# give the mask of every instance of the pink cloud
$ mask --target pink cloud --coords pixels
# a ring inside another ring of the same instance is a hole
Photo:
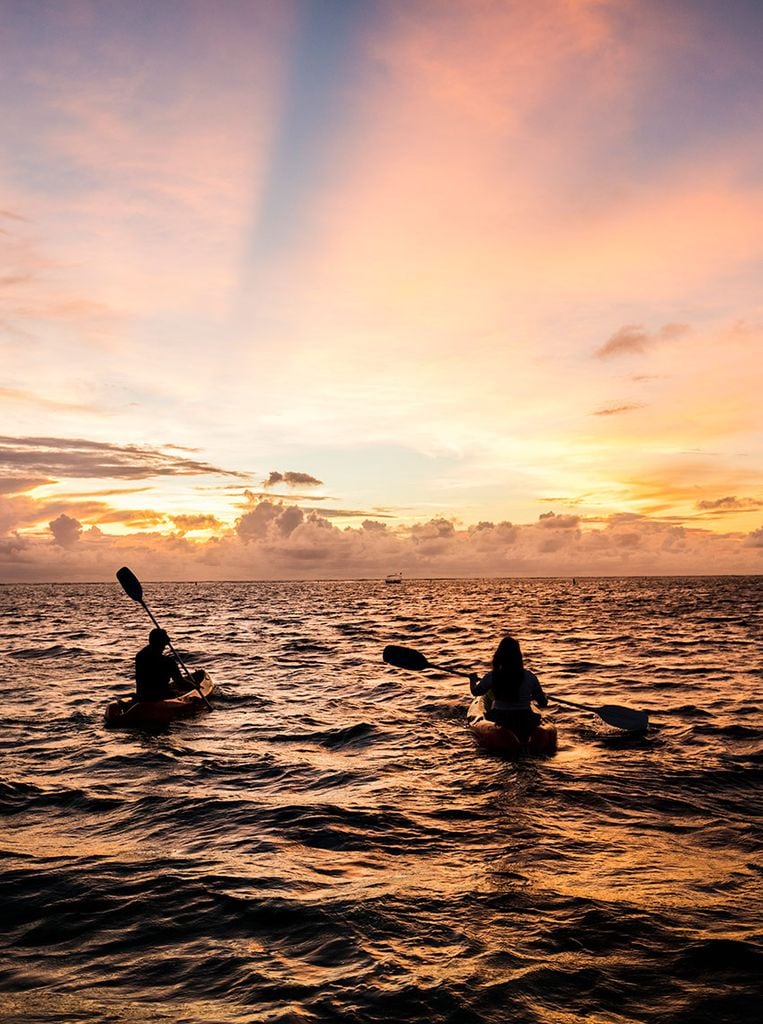
[[[62,513],[59,517],[49,523],[50,530],[53,535],[55,543],[61,547],[68,548],[72,547],[80,538],[82,531],[82,526],[79,521]]]

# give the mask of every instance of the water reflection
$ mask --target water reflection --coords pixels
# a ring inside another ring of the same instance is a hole
[[[150,604],[190,665],[210,668],[224,689],[214,711],[156,734],[105,731],[101,719],[105,703],[130,685],[131,657],[145,641],[146,621],[116,586],[1,587],[3,648],[14,677],[4,696],[2,807],[7,825],[0,839],[5,868],[0,887],[9,922],[2,985],[18,1018],[118,1020],[128,1002],[152,1020],[431,1020],[498,1021],[641,1020],[690,1013],[724,990],[728,1020],[749,1006],[760,950],[753,934],[760,904],[754,817],[760,812],[760,717],[757,698],[761,582],[736,580],[523,581],[408,581],[394,593],[375,583],[153,585]],[[508,763],[475,749],[465,724],[466,684],[445,675],[403,674],[380,662],[386,642],[418,647],[432,659],[483,669],[504,628],[521,637],[528,663],[550,691],[590,703],[620,703],[649,709],[654,726],[643,738],[625,737],[570,709],[554,709],[561,749],[551,760]]]

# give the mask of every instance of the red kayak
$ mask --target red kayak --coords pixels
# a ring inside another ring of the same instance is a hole
[[[200,694],[206,699],[214,692],[215,686],[210,677],[204,670],[193,672],[193,678],[198,689],[189,691],[175,698],[159,701],[136,702],[134,695],[114,701],[107,706],[105,713],[105,723],[109,726],[118,727],[161,728],[178,719],[189,717],[204,709],[206,705]]]
[[[485,698],[481,696],[474,699],[470,705],[467,715],[467,721],[479,745],[488,750],[501,753],[510,758],[515,758],[524,755],[545,756],[553,754],[557,751],[557,728],[550,724],[542,724],[535,728],[526,743],[522,743],[515,733],[507,727],[497,724],[486,717]]]

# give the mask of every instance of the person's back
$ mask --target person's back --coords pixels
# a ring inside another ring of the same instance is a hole
[[[182,687],[182,676],[174,658],[163,654],[164,649],[169,641],[166,632],[160,629],[153,629],[149,635],[149,644],[139,651],[135,659],[135,672],[136,694],[138,701],[161,701],[177,696],[177,691],[171,686],[171,681]]]
[[[493,659],[493,668],[479,682],[476,676],[470,677],[471,691],[474,696],[492,693],[492,702],[486,714],[489,719],[514,731],[522,742],[526,742],[532,732],[541,723],[541,718],[532,708],[533,702],[544,708],[548,702],[536,676],[524,667],[521,649],[517,641],[512,637],[507,636],[501,641]]]
[[[512,688],[503,686],[490,670],[479,685],[486,691],[491,690],[493,694],[493,707],[497,710],[513,712],[531,710],[532,703],[536,703],[543,707],[547,702],[537,677],[532,671],[523,668],[521,681],[518,686]]]

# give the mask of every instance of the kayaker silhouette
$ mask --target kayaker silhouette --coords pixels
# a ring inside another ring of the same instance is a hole
[[[188,689],[189,685],[183,677],[177,662],[173,656],[162,654],[169,641],[169,637],[165,630],[155,627],[149,633],[148,644],[137,653],[135,660],[136,697],[138,701],[160,701],[174,698]]]
[[[541,716],[532,709],[532,702],[543,708],[548,707],[548,700],[535,674],[524,668],[523,658],[519,642],[508,634],[500,642],[492,659],[492,670],[486,673],[481,680],[475,672],[469,675],[471,693],[475,696],[492,694],[492,701],[486,700],[486,718],[513,731],[522,743],[526,743],[535,728],[541,724]]]

